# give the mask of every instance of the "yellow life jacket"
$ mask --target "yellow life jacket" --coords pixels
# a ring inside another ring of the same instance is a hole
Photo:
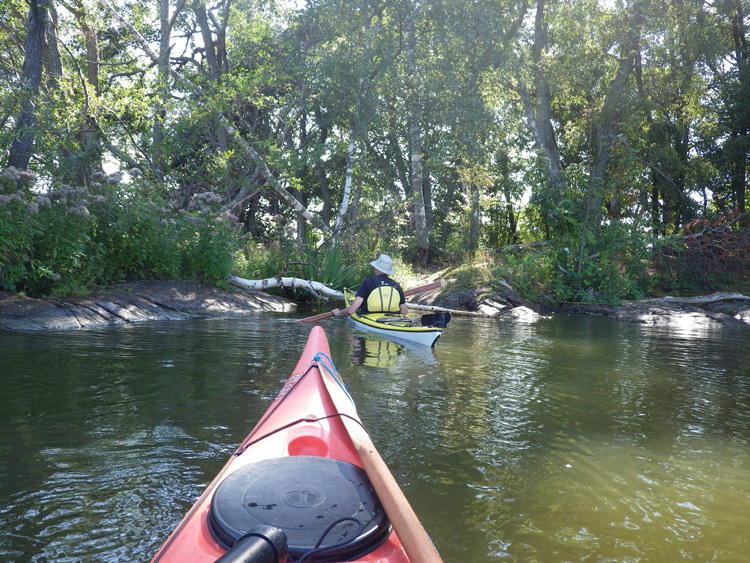
[[[373,289],[367,298],[366,302],[368,312],[377,312],[396,313],[400,312],[400,296],[398,290],[390,285],[384,284],[378,286]]]

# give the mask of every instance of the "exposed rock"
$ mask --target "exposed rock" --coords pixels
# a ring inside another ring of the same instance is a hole
[[[741,294],[717,293],[705,296],[691,297],[666,297],[624,302],[619,305],[595,303],[568,303],[554,307],[545,303],[531,303],[505,284],[499,284],[497,288],[486,286],[452,293],[444,298],[438,291],[412,298],[415,302],[442,307],[477,311],[491,317],[501,317],[516,320],[540,319],[552,313],[605,316],[625,322],[659,325],[732,326],[750,326],[750,298]]]
[[[160,320],[177,320],[210,316],[232,316],[267,311],[290,312],[296,305],[289,300],[259,291],[236,290],[228,291],[195,282],[176,281],[143,281],[118,285],[103,289],[88,297],[40,300],[0,292],[0,329],[26,331],[61,330]],[[506,285],[500,284],[499,289],[487,286],[441,295],[446,291],[433,291],[411,297],[409,301],[420,304],[476,312],[489,316],[524,322],[539,320],[552,313],[606,316],[620,321],[655,325],[732,326],[750,327],[750,297],[739,294],[715,294],[698,297],[665,297],[626,302],[618,305],[580,303],[566,304],[553,308],[546,304],[529,302]]]
[[[607,316],[621,321],[654,325],[682,325],[689,324],[708,327],[715,326],[750,325],[750,298],[740,294],[726,294],[716,293],[708,296],[688,297],[665,297],[623,302],[621,305],[589,304],[578,303],[561,306],[560,312],[572,314],[582,314]]]
[[[484,299],[477,304],[476,310],[487,316],[492,317],[498,316],[505,311],[514,309],[511,305],[504,304],[490,299]]]
[[[295,307],[294,303],[284,298],[253,291],[225,291],[209,285],[186,281],[142,281],[113,286],[99,291],[88,297],[77,297],[41,300],[22,297],[14,294],[0,292],[0,329],[23,331],[63,330],[158,320],[178,320],[210,316],[229,316],[268,311],[288,312]]]
[[[504,316],[512,319],[517,321],[526,322],[532,322],[544,318],[543,316],[534,311],[527,307],[522,306],[511,308]]]

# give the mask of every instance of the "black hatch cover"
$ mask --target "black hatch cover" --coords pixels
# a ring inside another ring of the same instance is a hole
[[[210,516],[212,530],[219,541],[227,548],[252,528],[264,524],[280,528],[287,534],[289,555],[295,559],[312,549],[330,524],[343,517],[353,517],[362,522],[364,528],[361,534],[345,546],[321,554],[320,560],[350,560],[361,556],[379,546],[390,532],[390,524],[364,470],[358,466],[328,458],[308,456],[292,456],[261,461],[242,467],[227,477],[218,487],[212,500]],[[357,523],[347,521],[337,525],[326,537],[322,546],[334,545],[351,539],[358,529]]]

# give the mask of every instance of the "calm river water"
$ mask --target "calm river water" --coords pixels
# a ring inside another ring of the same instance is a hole
[[[334,359],[374,440],[447,563],[496,561],[550,563],[571,562],[745,562],[750,560],[750,332],[733,329],[708,331],[646,327],[593,318],[558,317],[530,323],[455,318],[434,350],[413,350],[360,334],[340,318],[324,321]],[[84,331],[32,334],[0,333],[0,426],[0,562],[147,562],[269,404],[295,365],[310,329],[288,315],[266,314],[238,319],[143,324]]]

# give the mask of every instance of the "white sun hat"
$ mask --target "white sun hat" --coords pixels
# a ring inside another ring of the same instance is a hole
[[[369,264],[384,274],[391,275],[395,273],[394,263],[392,259],[388,256],[382,253],[378,258]]]

